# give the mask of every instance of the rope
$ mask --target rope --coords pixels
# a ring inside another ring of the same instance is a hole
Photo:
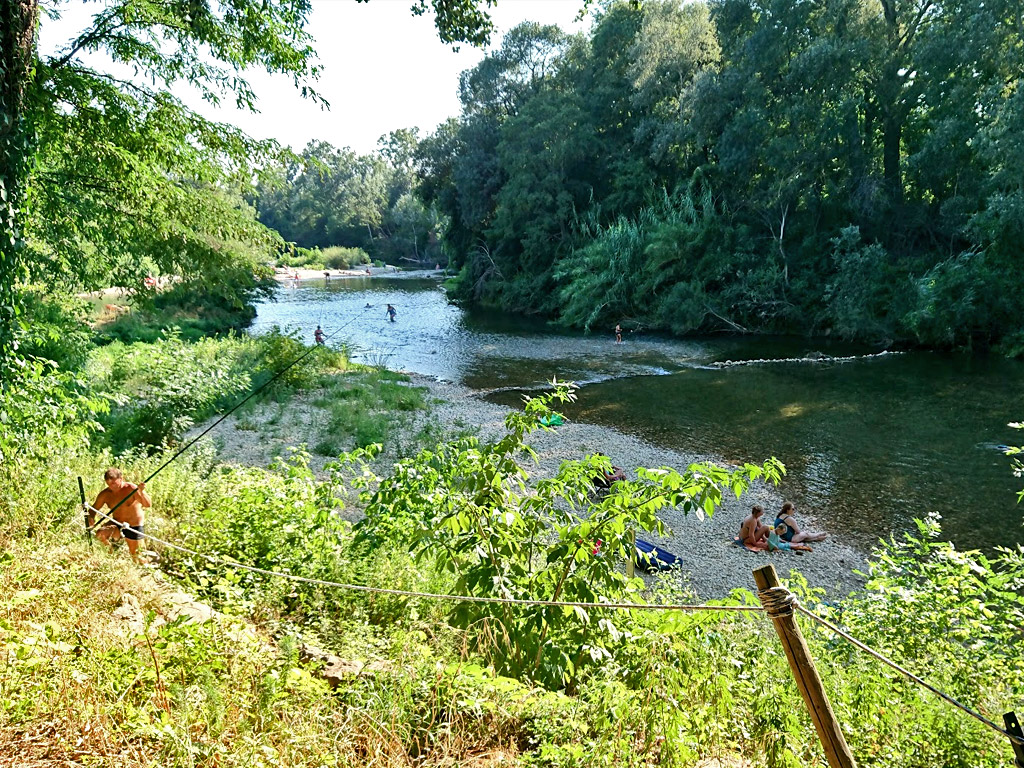
[[[1008,738],[1015,744],[1024,745],[1024,740],[1000,727],[999,725],[961,703],[947,694],[937,689],[926,681],[855,638],[827,620],[800,605],[794,598],[791,604],[796,610],[823,625],[855,646],[946,701],[995,731]]]
[[[269,570],[232,561],[199,552],[161,539],[141,531],[139,535],[162,545],[206,560],[212,563],[288,580],[347,590],[388,595],[465,602],[547,607],[566,607],[590,609],[596,608],[622,610],[649,610],[759,612],[763,610],[760,606],[736,605],[711,605],[615,603],[600,603],[471,596],[421,592],[343,583],[301,576],[287,572]],[[132,527],[127,523],[115,520],[108,514],[94,508],[87,504],[88,508],[122,529]]]
[[[799,604],[795,596],[783,586],[776,586],[757,591],[766,613],[771,618],[779,618],[792,615],[795,608],[799,608]]]
[[[789,616],[798,611],[823,625],[854,645],[1010,740],[1014,744],[1024,745],[1024,739],[1009,732],[850,635],[832,623],[802,606],[790,591],[781,586],[758,591],[764,606],[722,605],[603,603],[471,596],[403,590],[344,583],[301,576],[287,572],[269,570],[228,560],[184,547],[140,531],[140,536],[169,548],[200,558],[212,563],[291,581],[366,593],[461,602],[512,605],[527,607],[565,607],[587,609],[675,611],[764,612],[771,618]],[[117,520],[86,503],[84,506],[122,529],[132,527],[128,524]]]
[[[302,354],[275,374],[271,378],[233,406],[213,423],[179,450],[142,481],[143,484],[147,483],[186,451],[243,405],[277,380],[290,369],[314,352],[321,344],[315,344]],[[325,342],[353,322],[360,315],[354,314],[349,320],[331,333],[325,336]],[[138,489],[137,487],[128,494],[110,509],[111,514],[128,500],[134,496]]]

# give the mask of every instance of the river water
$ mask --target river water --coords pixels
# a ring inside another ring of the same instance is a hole
[[[777,457],[788,467],[781,493],[815,516],[826,529],[868,547],[881,537],[913,528],[912,518],[940,513],[945,536],[962,548],[989,548],[1024,542],[1024,507],[1016,504],[1024,479],[1013,477],[1010,460],[997,446],[1024,443],[1024,435],[1006,424],[1024,418],[1024,364],[999,358],[919,352],[877,355],[868,350],[806,338],[720,337],[680,340],[629,332],[618,346],[610,332],[586,335],[554,331],[545,324],[522,317],[469,312],[448,303],[435,278],[403,277],[308,281],[280,287],[275,301],[261,305],[251,331],[257,334],[275,325],[300,331],[310,342],[317,323],[330,335],[330,345],[347,344],[355,359],[463,383],[512,408],[525,393],[540,391],[553,376],[582,384],[578,402],[564,410],[571,419],[613,427],[666,447],[739,463]],[[397,307],[396,322],[386,320],[386,302]],[[620,464],[629,465],[629,457],[613,457]]]

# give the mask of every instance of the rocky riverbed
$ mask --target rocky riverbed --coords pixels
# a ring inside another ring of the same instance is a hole
[[[813,553],[751,552],[730,543],[752,504],[762,504],[770,521],[785,499],[778,488],[759,482],[741,500],[728,495],[713,517],[700,518],[671,509],[663,509],[662,518],[671,532],[653,541],[683,559],[682,583],[702,599],[722,598],[738,587],[754,589],[752,570],[770,562],[784,579],[794,571],[803,575],[812,587],[823,588],[832,597],[844,596],[864,582],[854,571],[866,569],[865,554],[843,543],[841,532],[831,531],[824,542],[812,544]],[[695,461],[715,461],[717,456],[673,452],[605,426],[569,422],[551,431],[537,430],[528,440],[537,453],[537,465],[527,468],[533,478],[552,476],[563,462],[601,451],[635,478],[636,467],[671,467],[681,471]],[[284,404],[266,404],[245,417],[246,426],[229,417],[214,435],[220,460],[249,465],[266,465],[277,455],[284,455],[287,447],[313,442],[323,415],[308,396],[298,396]],[[410,437],[431,421],[447,434],[472,429],[485,441],[501,435],[507,407],[486,401],[478,392],[457,383],[411,374],[411,385],[427,388],[429,409],[394,423],[407,433],[395,444],[411,445]],[[398,457],[387,445],[375,468],[382,475]],[[798,521],[809,530],[818,530],[815,520],[798,509]],[[310,467],[318,473],[329,459],[313,455]],[[259,425],[269,419],[276,423],[271,434],[261,432]]]

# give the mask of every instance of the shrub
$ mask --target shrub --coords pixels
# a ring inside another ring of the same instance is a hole
[[[27,357],[43,358],[55,362],[62,370],[76,370],[82,367],[88,358],[91,332],[86,322],[86,303],[71,296],[47,293],[39,286],[30,286],[23,293],[24,315],[21,322],[25,330],[19,340],[19,353]]]
[[[347,269],[355,265],[367,264],[370,263],[370,257],[362,248],[350,248],[334,246],[323,250],[323,263],[326,268],[337,269]]]
[[[589,602],[640,599],[643,580],[627,578],[619,567],[628,553],[630,529],[662,532],[657,511],[666,505],[711,515],[726,488],[739,496],[754,478],[778,479],[783,468],[775,460],[730,471],[707,464],[694,464],[681,474],[672,469],[638,470],[640,480],[618,483],[601,499],[592,498],[593,478],[611,467],[606,456],[563,463],[556,477],[527,486],[528,475],[519,462],[533,454],[523,437],[539,427],[539,418],[552,414],[550,403],[573,400],[571,387],[556,384],[555,393],[526,401],[524,413],[511,413],[506,419],[507,434],[499,441],[483,445],[472,437],[441,445],[397,464],[393,475],[383,480],[366,507],[366,518],[359,523],[359,540],[365,547],[406,543],[419,559],[433,561],[437,570],[453,575],[457,591],[472,595]],[[476,640],[476,647],[501,674],[536,681],[553,688],[575,685],[585,670],[608,663],[623,638],[622,616],[600,610],[566,610],[469,603],[455,606],[451,620]]]

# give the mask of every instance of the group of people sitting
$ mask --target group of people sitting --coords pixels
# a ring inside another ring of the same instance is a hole
[[[743,520],[736,542],[748,549],[774,551],[813,551],[805,542],[817,542],[825,539],[827,534],[801,530],[794,517],[795,505],[791,502],[785,502],[771,527],[764,524],[761,520],[764,510],[760,505],[754,505],[749,516]]]

